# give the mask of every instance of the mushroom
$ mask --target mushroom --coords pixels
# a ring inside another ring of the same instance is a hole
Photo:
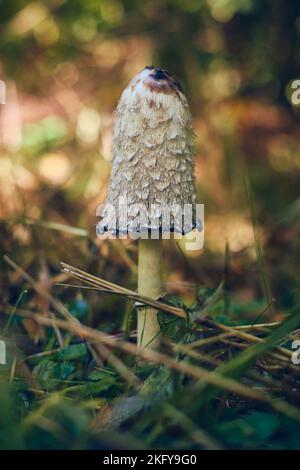
[[[151,66],[148,66],[133,78],[122,94],[117,106],[113,140],[113,149],[112,168],[107,199],[102,208],[100,221],[97,225],[97,233],[100,238],[108,233],[119,238],[129,237],[139,239],[138,274],[138,290],[140,294],[156,299],[160,298],[162,294],[162,238],[169,238],[172,232],[181,236],[196,227],[201,230],[201,222],[197,220],[195,208],[196,204],[194,169],[194,134],[191,122],[191,116],[186,98],[180,85],[167,70]],[[151,307],[138,306],[138,345],[143,348],[158,349],[161,338],[160,328],[156,310]]]

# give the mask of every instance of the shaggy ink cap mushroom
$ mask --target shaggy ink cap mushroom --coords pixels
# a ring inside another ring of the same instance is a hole
[[[112,168],[107,198],[101,214],[101,219],[97,226],[97,234],[102,235],[107,231],[114,235],[132,234],[136,239],[146,232],[158,233],[158,237],[165,232],[175,232],[186,234],[196,227],[201,230],[201,221],[196,219],[196,199],[194,169],[194,135],[188,103],[180,85],[167,70],[151,66],[147,67],[135,76],[123,92],[117,105],[113,141]]]

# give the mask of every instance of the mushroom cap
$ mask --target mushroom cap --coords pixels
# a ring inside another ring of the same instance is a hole
[[[102,235],[107,231],[115,235],[133,234],[137,238],[143,233],[151,231],[162,233],[171,232],[188,233],[194,228],[202,229],[201,222],[196,217],[196,199],[194,169],[194,135],[188,103],[179,83],[164,69],[148,66],[134,77],[123,92],[117,105],[113,141],[112,168],[107,198],[101,213],[101,219],[97,226],[97,234]]]

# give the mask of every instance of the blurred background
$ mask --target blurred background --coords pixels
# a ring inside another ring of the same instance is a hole
[[[165,291],[178,293],[190,304],[199,293],[195,287],[216,288],[224,279],[229,315],[255,319],[259,315],[280,319],[299,297],[300,225],[299,173],[300,169],[299,137],[299,108],[291,106],[289,99],[290,82],[300,76],[300,3],[296,0],[124,0],[50,0],[44,1],[0,0],[0,79],[6,83],[6,104],[0,106],[0,248],[38,280],[42,288],[52,290],[65,302],[88,299],[89,322],[95,326],[101,321],[111,322],[112,311],[121,326],[125,306],[122,299],[100,298],[93,292],[81,293],[55,285],[67,279],[59,273],[62,260],[112,281],[132,288],[136,287],[136,241],[99,241],[95,236],[96,208],[105,198],[110,170],[112,130],[116,103],[123,89],[135,74],[149,64],[166,68],[182,83],[191,107],[196,133],[196,170],[198,201],[205,204],[205,248],[200,252],[181,252],[172,241],[165,245]],[[20,294],[21,278],[10,271],[1,259],[3,302],[14,303]],[[47,305],[34,295],[28,298],[31,306],[47,310]]]

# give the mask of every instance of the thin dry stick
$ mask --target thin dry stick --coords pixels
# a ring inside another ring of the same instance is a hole
[[[154,300],[145,296],[142,296],[135,292],[118,285],[109,282],[85,272],[65,263],[61,263],[63,267],[63,271],[67,273],[71,276],[91,285],[95,285],[101,289],[112,293],[126,296],[126,297],[141,303],[155,307],[160,310],[177,315],[182,318],[186,318],[186,313],[183,309],[171,306],[163,302]],[[201,323],[205,323],[214,328],[222,329],[222,330],[251,342],[261,342],[263,339],[243,331],[238,331],[243,327],[231,327],[222,324],[218,324],[206,318],[200,321]],[[289,358],[291,356],[291,352],[285,348],[277,347],[276,349]],[[270,326],[274,326],[279,322],[273,322],[268,325]],[[257,328],[265,326],[269,324],[260,324],[262,325],[256,325]]]
[[[284,368],[285,369],[290,369],[290,370],[295,372],[299,372],[299,368],[291,363],[287,362],[287,359],[281,355],[271,351],[266,352],[267,357],[268,356],[274,360],[274,359],[278,362],[279,360],[279,364],[276,366],[280,369]],[[221,342],[237,348],[240,349],[246,349],[249,345],[244,343],[240,343],[236,341],[225,339],[221,339]]]
[[[126,294],[132,294],[136,295],[136,293],[126,288],[116,284],[110,282],[93,275],[61,261],[62,269],[65,273],[67,273],[73,277],[78,277],[76,278],[81,279],[84,281],[88,281],[94,284],[104,288],[108,291],[114,292],[118,292]]]
[[[126,288],[102,279],[80,270],[66,263],[61,262],[63,272],[67,273],[74,278],[79,279],[86,283],[99,287],[111,293],[123,295],[128,298],[142,304],[151,306],[159,310],[165,311],[172,314],[182,318],[186,318],[186,313],[183,309],[172,306],[160,301],[139,294]]]
[[[52,326],[56,326],[68,331],[71,331],[80,337],[92,338],[96,341],[101,341],[109,346],[116,347],[130,354],[138,354],[147,361],[165,365],[177,371],[185,373],[197,379],[201,379],[219,388],[226,389],[250,399],[262,402],[269,405],[274,409],[300,422],[300,414],[298,409],[280,400],[270,402],[272,397],[252,389],[230,378],[225,377],[215,372],[208,371],[200,367],[177,361],[170,357],[153,350],[142,350],[131,343],[124,341],[120,341],[116,338],[82,325],[79,321],[74,319],[69,312],[55,299],[46,292],[47,297],[61,314],[61,306],[66,310],[68,319],[66,320],[56,320],[35,314],[22,314],[22,316],[35,319],[41,324]],[[14,262],[7,257],[5,257],[6,262],[16,270],[20,272],[25,279],[33,285],[39,293],[42,293],[34,280]],[[161,302],[153,302],[149,303],[147,299],[143,299],[143,303],[156,306],[161,310],[169,311],[169,306]],[[219,324],[215,325],[211,322],[215,327],[224,326]]]
[[[54,330],[57,340],[58,343],[60,347],[63,347],[63,340],[60,332],[58,328],[55,328]],[[49,315],[53,318],[55,318],[53,313],[51,312],[49,312]]]
[[[124,295],[129,298],[157,308],[157,309],[169,312],[181,317],[186,317],[184,310],[140,295],[121,286],[106,281],[65,263],[61,263],[63,267],[63,271],[66,272],[72,276],[81,280],[86,283],[98,286],[100,283],[100,288],[105,289],[109,292],[117,294]],[[58,300],[54,298],[47,292],[43,291],[33,278],[7,256],[4,256],[5,261],[14,269],[22,275],[25,280],[27,280],[38,293],[48,299],[52,304],[64,317],[77,323],[78,322]],[[235,329],[226,325],[216,323],[209,319],[205,318],[200,321],[201,323],[236,335],[246,340],[253,342],[261,342],[263,339],[250,334]],[[281,353],[290,358],[292,353],[286,349],[281,347],[277,347],[276,350]],[[291,365],[284,356],[279,358],[286,360],[286,364],[289,368]],[[274,357],[274,352],[268,353]]]
[[[200,347],[208,343],[212,343],[216,342],[220,340],[222,342],[226,335],[233,337],[237,336],[245,341],[252,342],[262,342],[263,339],[247,333],[242,332],[226,325],[220,324],[206,318],[200,321],[203,325],[203,323],[212,328],[217,329],[224,331],[223,336],[221,334],[212,336],[208,338],[197,340],[188,344],[189,349]],[[290,354],[290,352],[284,348],[277,347],[275,348],[277,352],[270,351],[269,350],[267,354],[271,357],[284,363],[284,367],[295,370],[295,367],[286,356]],[[240,344],[240,348],[248,347],[248,345]],[[283,349],[284,352],[288,351],[288,354],[281,355]]]
[[[186,314],[183,309],[171,306],[162,302],[151,299],[145,296],[142,296],[121,286],[109,282],[92,275],[70,265],[65,263],[61,263],[63,267],[63,271],[68,273],[73,277],[80,279],[84,282],[94,285],[100,285],[100,288],[105,289],[110,292],[122,294],[129,298],[154,307],[185,318]],[[59,301],[51,296],[51,294],[40,289],[38,283],[19,266],[7,256],[4,256],[5,261],[14,269],[22,275],[32,286],[39,294],[48,299],[57,310],[66,318],[76,322],[78,322]],[[222,324],[217,324],[211,320],[206,318],[200,321],[208,325],[236,335],[246,340],[253,342],[260,342],[264,339],[255,336]],[[292,353],[286,349],[281,347],[277,347],[276,350],[290,359]],[[275,353],[269,353],[272,355]]]
[[[200,323],[205,324],[214,328],[220,329],[227,332],[233,333],[234,335],[251,342],[260,342],[264,341],[263,338],[258,337],[242,331],[237,330],[233,328],[223,324],[217,323],[209,319],[205,318],[206,319],[200,320]],[[292,352],[282,347],[276,347],[275,349],[279,352],[286,357],[283,358],[285,361],[287,356],[290,359]]]
[[[104,293],[108,293],[108,291],[106,289],[98,287],[92,287],[80,285],[57,282],[57,283],[54,284],[60,286],[64,287],[80,289],[95,290],[96,290],[100,291]]]
[[[25,318],[31,318],[40,324],[54,327],[54,325],[64,330],[69,331],[80,337],[93,341],[100,342],[110,347],[114,347],[122,350],[129,354],[137,355],[147,361],[165,365],[180,372],[184,372],[197,379],[207,380],[208,382],[221,387],[246,396],[250,399],[266,402],[265,398],[254,393],[247,387],[233,380],[221,376],[215,377],[209,377],[210,371],[182,362],[178,362],[172,358],[166,355],[153,350],[141,349],[135,345],[124,340],[120,340],[113,336],[83,325],[78,322],[76,323],[58,319],[57,320],[34,313],[28,313],[22,312],[21,316]]]
[[[6,255],[3,258],[15,271],[20,273],[25,280],[32,286],[35,291],[39,293],[42,297],[46,298],[59,313],[65,318],[70,321],[77,323],[77,319],[74,318],[64,306],[63,304],[46,291],[41,289],[38,283],[27,273],[18,265]]]
[[[98,343],[91,343],[96,352],[104,359],[113,366],[120,375],[122,377],[127,381],[129,385],[134,387],[135,389],[139,389],[142,385],[142,383],[128,367],[116,356],[112,352],[112,351],[102,344]]]
[[[22,316],[32,318],[41,324],[49,326],[56,326],[91,341],[101,342],[108,346],[118,348],[129,354],[137,354],[143,359],[152,363],[162,364],[178,372],[184,373],[198,380],[201,380],[219,388],[233,392],[251,400],[257,401],[266,404],[281,413],[291,418],[300,422],[300,411],[295,407],[279,399],[275,400],[269,395],[253,389],[235,380],[221,375],[213,371],[208,371],[200,367],[182,361],[178,361],[173,358],[154,350],[146,349],[141,349],[133,344],[123,340],[119,340],[112,336],[83,325],[78,322],[71,322],[64,320],[55,320],[37,314],[27,315],[22,314]]]
[[[222,363],[221,362],[213,358],[212,357],[194,350],[194,349],[189,348],[188,345],[184,344],[169,343],[175,352],[179,351],[184,353],[190,357],[206,363],[213,366],[218,366]]]
[[[216,367],[220,365],[221,361],[215,359],[209,356],[207,356],[201,353],[197,352],[193,349],[192,350],[186,347],[186,345],[178,344],[171,343],[171,345],[175,351],[180,351],[195,359],[197,359],[208,364]],[[245,374],[250,378],[267,386],[270,388],[275,385],[271,379],[254,372],[254,371],[250,370]],[[281,384],[275,382],[277,389],[280,389]],[[266,370],[266,368],[263,369]]]
[[[232,326],[232,328],[239,330],[245,330],[243,329],[249,330],[254,329],[254,330],[263,328],[267,328],[275,326],[277,326],[281,323],[279,321],[275,321],[275,322],[262,323],[251,325],[253,324],[247,325],[242,325]]]
[[[186,345],[189,349],[192,349],[209,345],[210,344],[216,343],[222,339],[223,338],[233,337],[233,333],[226,332],[222,333],[207,337],[202,339],[196,340]]]

